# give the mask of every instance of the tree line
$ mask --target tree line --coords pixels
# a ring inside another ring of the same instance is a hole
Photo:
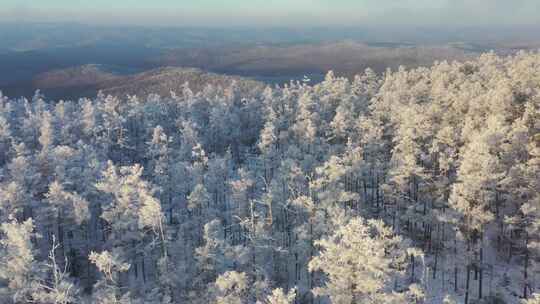
[[[186,84],[181,92],[171,92],[170,96],[119,97],[100,95],[75,101],[49,101],[37,91],[32,100],[0,98],[0,303],[228,303],[308,304],[337,303],[539,303],[540,193],[540,53],[523,52],[503,58],[490,52],[467,62],[437,62],[428,68],[390,70],[380,75],[369,69],[351,80],[329,73],[320,85],[294,81],[287,85],[247,90],[238,82],[225,87],[209,86],[195,93]]]

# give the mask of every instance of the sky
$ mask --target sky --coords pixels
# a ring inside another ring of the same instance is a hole
[[[68,22],[145,25],[220,26],[285,26],[292,25],[315,26],[396,25],[436,26],[536,25],[540,24],[540,0],[154,0],[150,1],[144,0],[0,0],[0,18],[5,21]]]

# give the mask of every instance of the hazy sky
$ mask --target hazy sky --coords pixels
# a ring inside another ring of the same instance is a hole
[[[87,23],[110,23],[150,25],[208,25],[212,26],[265,25],[279,26],[294,25],[314,26],[335,25],[351,26],[368,24],[409,25],[447,25],[458,26],[481,25],[531,25],[540,24],[540,0],[155,0],[151,1],[145,0],[0,0],[0,18],[9,21],[75,21]]]

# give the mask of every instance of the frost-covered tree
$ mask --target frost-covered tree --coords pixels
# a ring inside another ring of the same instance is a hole
[[[1,227],[0,252],[0,278],[2,283],[0,283],[0,298],[3,303],[32,303],[35,299],[35,295],[40,293],[42,288],[39,283],[42,280],[44,273],[41,263],[36,258],[36,251],[31,239],[35,237],[33,220],[29,219],[20,223],[15,220],[3,223]]]
[[[330,236],[315,243],[322,248],[320,254],[312,259],[309,264],[310,270],[323,272],[326,276],[325,284],[312,290],[317,296],[328,296],[333,303],[387,303],[393,301],[393,297],[399,297],[392,291],[399,285],[399,278],[404,272],[409,254],[419,254],[409,249],[409,244],[399,236],[394,235],[382,222],[373,220],[366,221],[361,218],[354,218],[346,225],[341,227]]]
[[[268,295],[266,299],[259,303],[272,304],[293,304],[295,300],[296,296],[296,289],[294,289],[294,288],[287,293],[284,292],[282,288],[278,288],[273,290],[271,295]]]
[[[56,255],[56,251],[59,246],[54,237],[53,236],[53,241],[45,267],[46,268],[51,278],[49,283],[45,281],[38,283],[40,287],[40,291],[34,294],[34,302],[46,304],[68,304],[80,301],[80,291],[69,276],[67,261],[66,260],[63,267],[58,264]]]
[[[215,285],[215,299],[212,303],[221,304],[239,304],[246,303],[248,297],[249,291],[248,289],[249,287],[246,274],[233,271],[228,271],[219,276],[216,280]]]
[[[522,300],[522,303],[525,304],[536,304],[540,303],[540,295],[538,294],[534,294],[530,299]]]
[[[59,246],[64,252],[65,248],[64,235],[76,233],[83,223],[84,222],[90,220],[89,204],[86,200],[76,193],[71,193],[65,190],[63,186],[59,182],[55,181],[49,185],[49,190],[45,195],[49,204],[47,211],[43,210],[44,215],[48,217],[46,221],[52,224],[50,228],[54,227],[57,229],[48,232],[56,235],[60,244]],[[65,254],[63,251],[62,256]]]
[[[95,187],[109,196],[110,202],[103,206],[103,211],[101,217],[107,224],[110,230],[110,234],[107,238],[113,255],[116,255],[129,262],[136,278],[140,267],[143,282],[147,279],[146,259],[148,255],[152,256],[153,249],[160,248],[160,257],[167,257],[167,250],[163,220],[160,203],[154,196],[154,189],[152,185],[142,179],[143,168],[139,166],[117,168],[110,161],[107,168],[103,173],[103,177]]]
[[[198,263],[203,275],[201,279],[203,284],[207,284],[212,281],[221,273],[233,269],[235,265],[246,265],[249,261],[249,256],[246,248],[240,245],[232,246],[224,236],[224,229],[219,220],[215,219],[204,225],[204,245],[196,249]]]
[[[119,283],[119,274],[128,271],[130,264],[126,263],[118,256],[105,251],[100,253],[93,252],[89,255],[89,259],[98,269],[101,274],[102,278],[98,280],[94,286],[93,297],[93,302],[101,304],[127,304],[131,303],[130,294],[123,292]]]

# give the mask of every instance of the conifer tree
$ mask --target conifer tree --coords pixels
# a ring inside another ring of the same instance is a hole
[[[398,236],[393,235],[390,229],[380,221],[371,220],[367,221],[361,218],[354,218],[346,225],[339,228],[329,237],[316,241],[316,245],[321,247],[320,255],[315,257],[309,262],[310,271],[322,271],[327,278],[323,286],[315,288],[313,292],[319,296],[328,296],[333,303],[374,303],[391,302],[397,295],[392,292],[399,276],[403,274],[408,255],[411,252],[407,241]]]

